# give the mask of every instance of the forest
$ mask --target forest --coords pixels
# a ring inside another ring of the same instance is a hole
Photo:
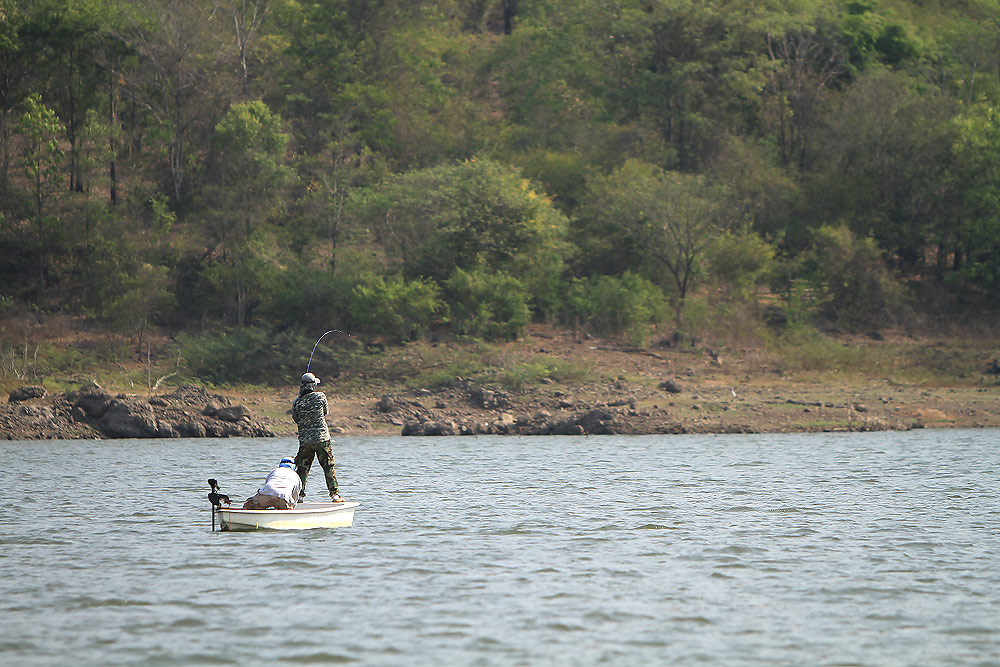
[[[765,341],[822,330],[865,332],[967,322],[999,311],[1000,275],[1000,3],[995,0],[44,0],[0,0],[0,322],[23,313],[71,314],[130,338],[139,350],[150,331],[170,332],[190,373],[210,379],[219,372],[259,381],[283,348],[300,357],[320,332],[338,328],[381,346],[444,333],[486,341],[516,340],[531,322],[549,322],[640,345],[715,335]],[[20,342],[0,328],[0,347]]]

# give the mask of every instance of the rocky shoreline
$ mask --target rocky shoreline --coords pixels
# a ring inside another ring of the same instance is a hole
[[[931,389],[874,383],[867,388],[814,385],[740,387],[684,384],[677,380],[664,381],[653,387],[618,381],[574,387],[539,386],[514,391],[481,387],[461,378],[453,386],[351,396],[327,387],[331,410],[328,420],[335,435],[461,436],[466,435],[567,435],[802,432],[900,430],[929,427],[1000,427],[1000,405],[994,387],[943,388]],[[191,384],[157,395],[114,394],[90,381],[68,392],[50,394],[40,385],[21,386],[11,391],[6,405],[0,405],[0,440],[210,437],[293,437],[295,427],[287,412],[295,393],[277,390],[267,395],[222,395]]]
[[[51,395],[42,386],[32,385],[20,387],[11,392],[6,405],[0,407],[0,440],[108,438],[236,437],[272,437],[277,434],[266,421],[251,414],[245,405],[233,403],[231,399],[192,385],[183,386],[171,393],[144,398],[122,394],[113,395],[95,383],[90,383],[74,391]]]

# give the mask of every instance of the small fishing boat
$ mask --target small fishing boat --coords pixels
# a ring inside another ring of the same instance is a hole
[[[252,510],[231,506],[229,496],[220,492],[217,480],[208,479],[211,491],[208,495],[212,508],[212,526],[214,532],[217,515],[221,531],[248,531],[261,529],[290,530],[349,527],[353,524],[354,510],[361,504],[356,502],[300,502],[292,509],[274,509]]]
[[[273,509],[257,510],[249,510],[233,507],[219,506],[215,511],[219,518],[220,529],[224,531],[243,531],[263,529],[288,530],[347,527],[352,526],[355,508],[360,504],[356,502],[300,502],[294,509],[282,510]]]

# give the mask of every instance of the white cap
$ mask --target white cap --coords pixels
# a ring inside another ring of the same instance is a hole
[[[301,383],[304,385],[311,384],[320,384],[320,379],[310,372],[304,373],[301,378]]]

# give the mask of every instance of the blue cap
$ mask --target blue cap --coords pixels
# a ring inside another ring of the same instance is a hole
[[[286,467],[293,468],[295,467],[294,463],[294,459],[291,457],[285,456],[287,457],[282,458],[280,462],[279,467]]]

